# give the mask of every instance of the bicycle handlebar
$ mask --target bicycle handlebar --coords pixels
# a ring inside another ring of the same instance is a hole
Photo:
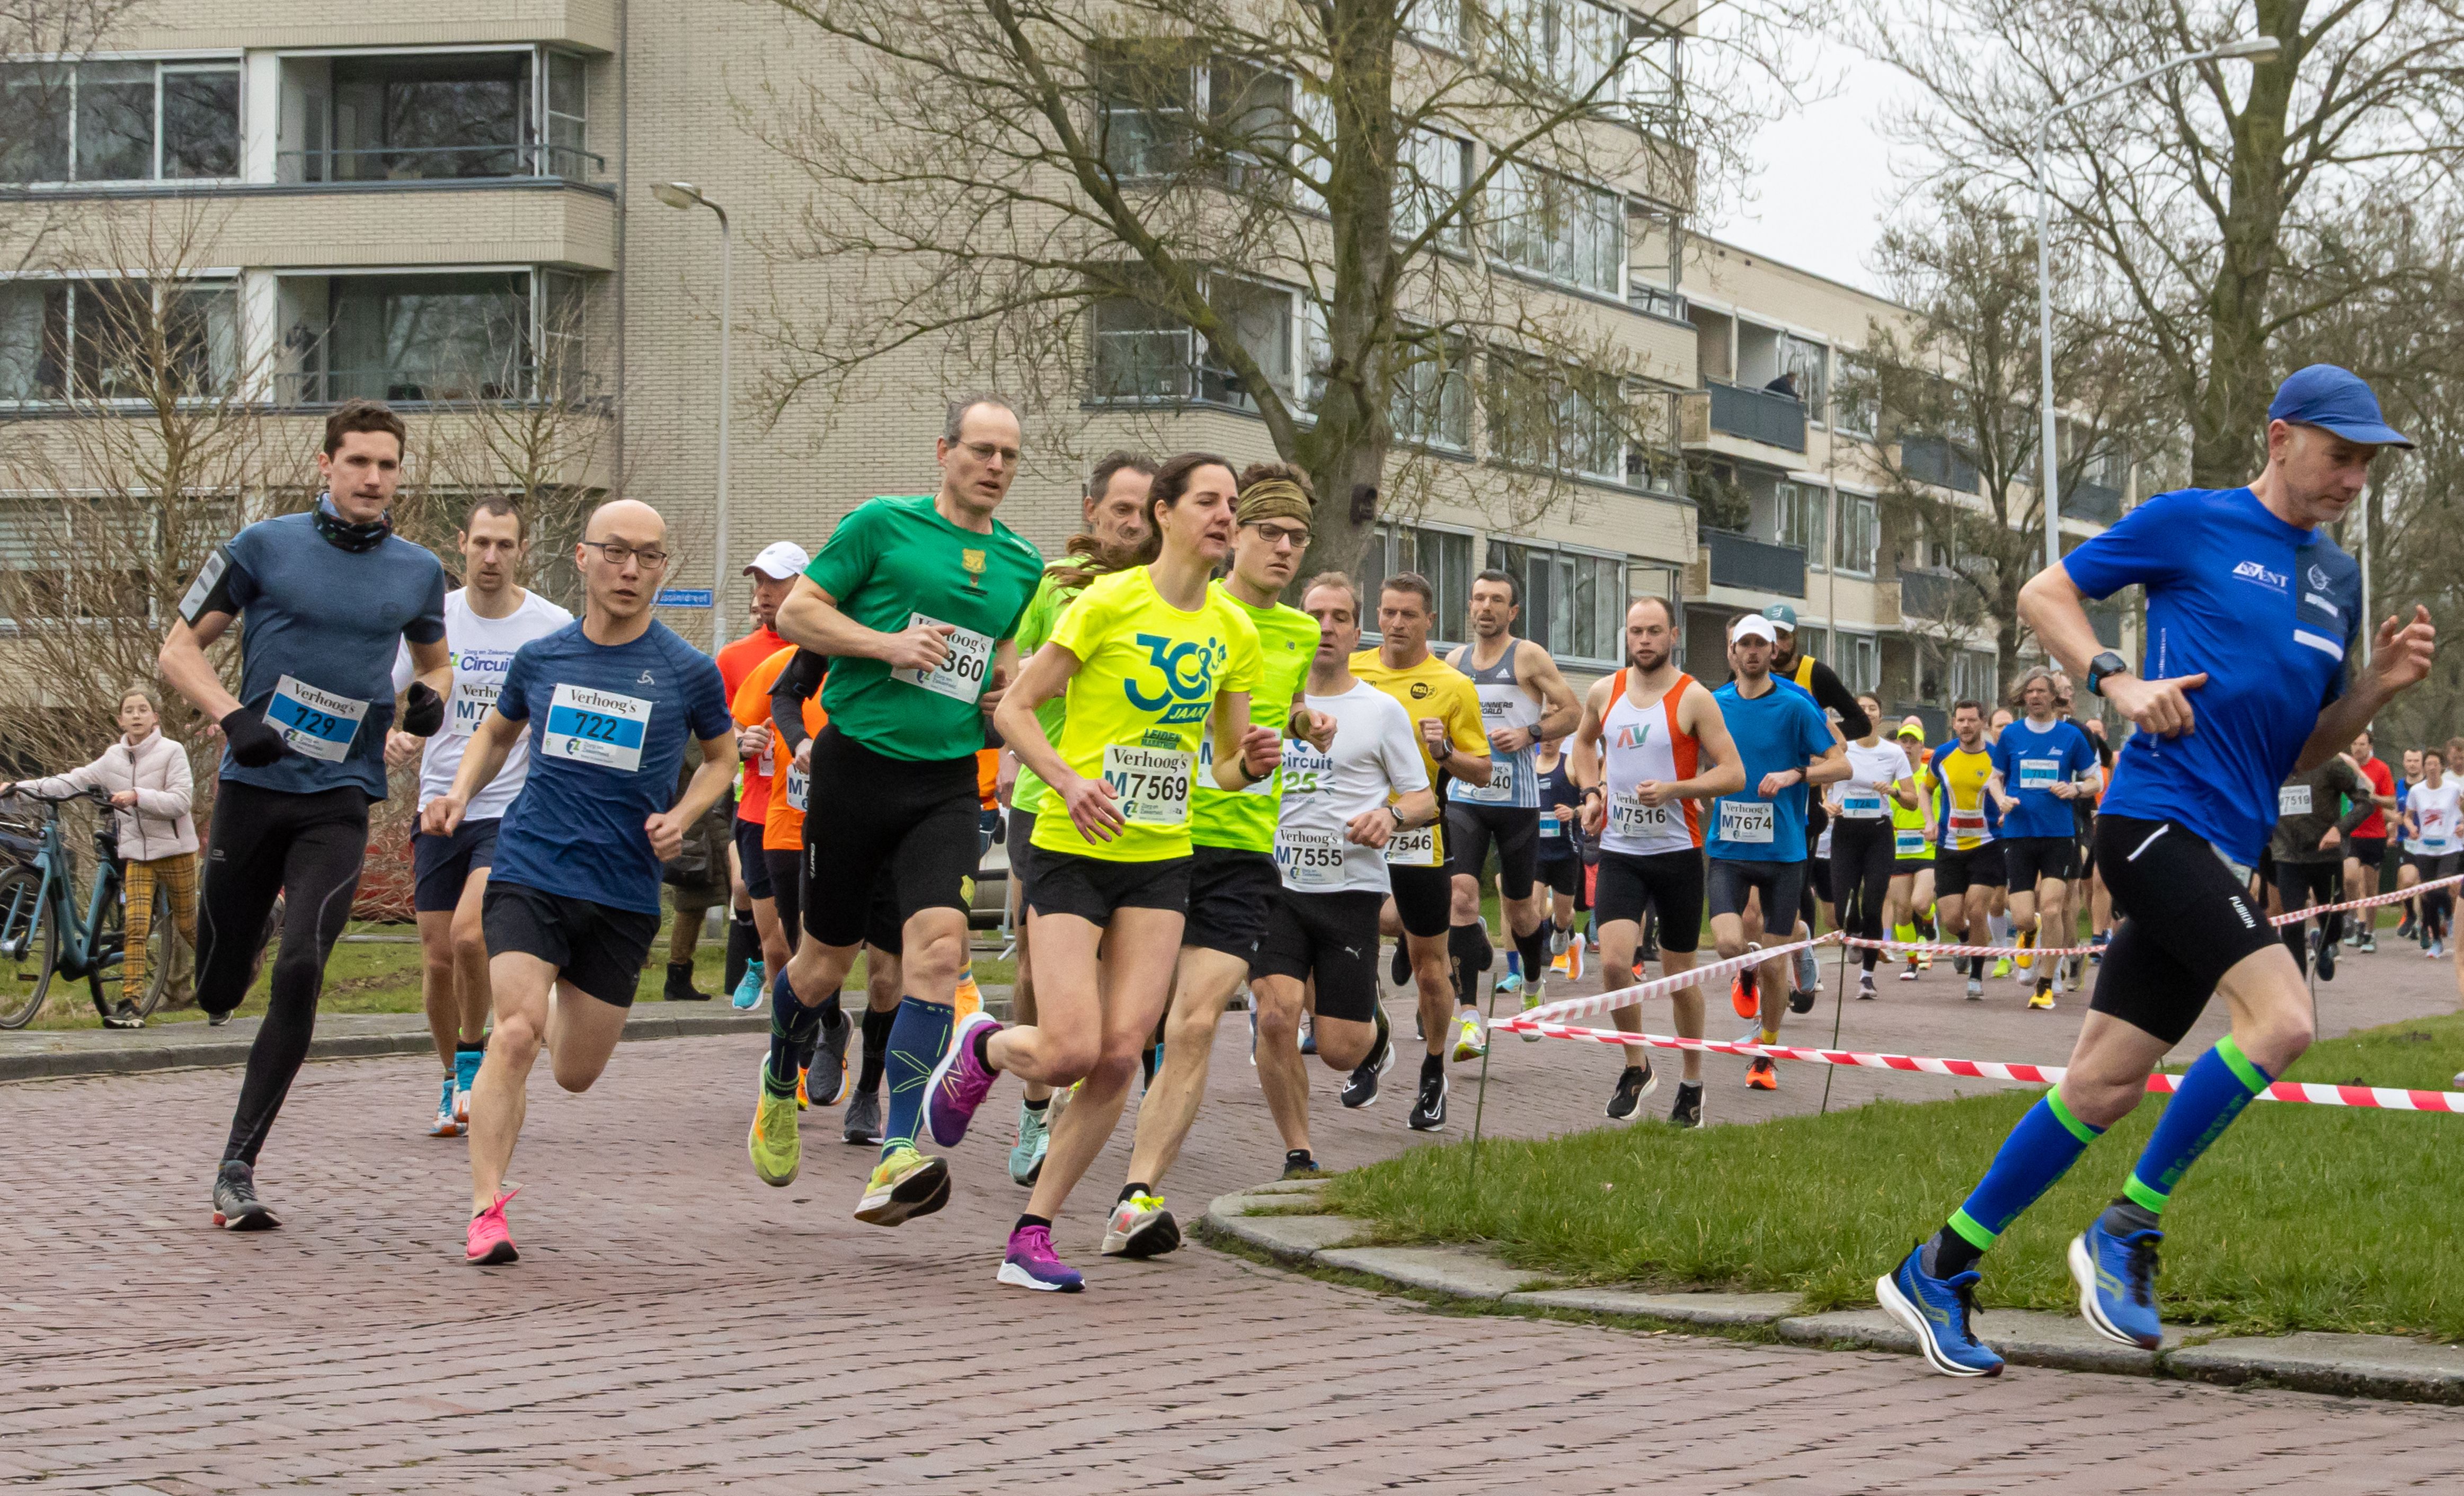
[[[21,782],[11,783],[8,798],[20,798],[39,803],[56,806],[86,799],[104,808],[113,808],[108,792],[91,786],[65,796],[53,797],[33,792]]]

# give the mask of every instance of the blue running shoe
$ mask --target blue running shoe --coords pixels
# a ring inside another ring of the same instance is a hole
[[[484,1060],[484,1051],[458,1051],[455,1056],[455,1077],[454,1110],[457,1122],[467,1131],[471,1107],[471,1095],[478,1073]]]
[[[1972,1333],[1973,1287],[1981,1276],[1971,1268],[1946,1280],[1933,1277],[1922,1269],[1922,1243],[1891,1273],[1877,1279],[1877,1296],[1883,1310],[1916,1335],[1925,1359],[1938,1371],[1953,1376],[1996,1376],[2003,1370],[2003,1360]]]
[[[1496,979],[1493,985],[1494,992],[1502,996],[1510,996],[1522,989],[1524,980],[1515,953],[1507,953],[1508,968],[1505,975]]]
[[[2159,1267],[2157,1246],[2164,1234],[2151,1228],[2118,1237],[2093,1222],[2068,1247],[2069,1271],[2079,1290],[2080,1312],[2091,1328],[2109,1339],[2153,1352],[2161,1346],[2163,1329],[2153,1291],[2153,1279]]]
[[[761,1001],[767,989],[763,961],[757,959],[748,962],[744,975],[732,996],[732,1005],[738,1010],[749,1010]]]
[[[441,1137],[452,1137],[461,1135],[463,1129],[461,1118],[457,1113],[455,1104],[455,1077],[450,1072],[443,1077],[437,1111],[427,1135]]]

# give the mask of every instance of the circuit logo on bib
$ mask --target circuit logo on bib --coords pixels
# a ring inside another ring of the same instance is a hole
[[[1216,694],[1215,674],[1229,653],[1218,640],[1177,642],[1165,637],[1140,633],[1134,637],[1149,652],[1149,663],[1161,674],[1161,690],[1152,693],[1142,689],[1136,680],[1125,675],[1122,688],[1129,702],[1142,712],[1162,712],[1161,721],[1172,725],[1204,719]]]

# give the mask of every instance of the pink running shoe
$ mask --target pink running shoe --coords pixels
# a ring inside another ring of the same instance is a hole
[[[980,1009],[961,1019],[953,1031],[948,1049],[931,1076],[923,1102],[923,1123],[936,1145],[952,1149],[963,1140],[972,1117],[991,1089],[997,1074],[978,1059],[976,1039],[979,1030],[999,1031],[1002,1024]]]
[[[1003,1265],[997,1275],[1000,1283],[1039,1291],[1081,1292],[1084,1283],[1082,1275],[1060,1260],[1054,1252],[1048,1227],[1028,1224],[1013,1230]]]
[[[466,1248],[466,1263],[474,1265],[492,1265],[515,1263],[518,1260],[518,1252],[511,1237],[504,1212],[505,1206],[519,1190],[517,1186],[495,1199],[493,1204],[472,1219],[469,1224]]]

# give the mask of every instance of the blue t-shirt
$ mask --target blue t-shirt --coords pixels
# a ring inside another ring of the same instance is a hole
[[[1755,792],[1766,774],[1803,769],[1836,741],[1822,711],[1804,689],[1774,679],[1771,690],[1753,699],[1744,697],[1733,680],[1713,693],[1744,763],[1746,787],[1740,794],[1715,799],[1705,843],[1707,856],[1738,861],[1800,862],[1808,857],[1805,833],[1809,790],[1802,781],[1782,791],[1775,800],[1762,800]]]
[[[495,709],[509,719],[529,724],[529,777],[501,822],[492,878],[606,906],[655,914],[660,912],[660,868],[643,823],[672,806],[688,739],[714,738],[734,729],[723,681],[716,664],[657,621],[632,642],[611,647],[592,643],[578,621],[518,649],[503,679]]]
[[[2073,781],[2097,762],[2097,755],[2083,731],[2068,719],[2057,718],[2040,731],[2024,716],[2004,729],[1991,750],[1992,762],[2016,803],[2001,818],[2001,835],[2012,838],[2076,836],[2077,821],[2072,803],[2054,796],[2049,787],[2058,781]]]
[[[281,733],[292,749],[274,764],[251,769],[225,754],[220,779],[299,795],[356,785],[376,801],[387,795],[383,748],[394,714],[393,667],[400,640],[429,645],[444,639],[445,572],[435,556],[421,545],[391,536],[365,552],[348,552],[319,535],[311,516],[301,512],[246,525],[209,563],[197,585],[210,592],[217,583],[237,610],[243,662],[238,700]]]
[[[2064,559],[2065,571],[2086,596],[2101,599],[2133,583],[2144,586],[2147,607],[2143,675],[2155,680],[2206,671],[2208,683],[2189,693],[2196,730],[2171,737],[2135,733],[2119,755],[2101,814],[2176,822],[2241,863],[2255,862],[2277,821],[2278,786],[2292,771],[2322,708],[2342,694],[2363,625],[2358,566],[2327,535],[2280,521],[2247,489],[2182,490],[2153,496]]]

